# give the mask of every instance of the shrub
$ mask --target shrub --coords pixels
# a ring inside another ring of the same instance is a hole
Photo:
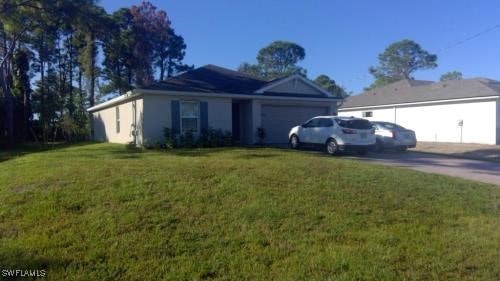
[[[166,143],[165,148],[185,147],[189,148],[194,147],[212,147],[229,146],[233,145],[233,140],[231,132],[218,129],[211,128],[202,130],[200,134],[196,137],[193,132],[189,131],[179,135],[174,134],[170,128],[165,128],[163,130]]]
[[[259,143],[262,143],[264,138],[266,137],[266,133],[264,128],[260,127],[258,128],[257,129],[257,134],[259,141]]]
[[[180,146],[190,148],[194,146],[195,144],[195,140],[194,135],[192,131],[188,131],[182,134],[181,135],[180,142]]]
[[[232,133],[228,131],[224,131],[223,138],[223,145],[226,146],[231,146],[235,143],[233,143],[233,138]]]
[[[166,128],[163,129],[163,131],[165,139],[165,147],[168,148],[174,148],[176,143],[176,138],[172,130],[172,129],[166,127]]]

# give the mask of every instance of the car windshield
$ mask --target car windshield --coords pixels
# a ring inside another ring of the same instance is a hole
[[[346,128],[355,129],[371,129],[372,127],[371,123],[367,120],[361,119],[336,119],[337,124],[342,127]]]
[[[407,130],[403,127],[393,123],[388,123],[384,122],[382,123],[377,123],[381,126],[387,129],[392,130],[396,129],[397,130]]]

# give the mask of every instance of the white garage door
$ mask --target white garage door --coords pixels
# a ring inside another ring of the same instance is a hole
[[[327,115],[329,111],[327,107],[301,106],[288,106],[266,105],[262,105],[261,112],[261,117],[262,127],[264,128],[266,135],[264,142],[269,143],[288,143],[288,134],[291,128],[301,124],[311,118],[316,116]]]

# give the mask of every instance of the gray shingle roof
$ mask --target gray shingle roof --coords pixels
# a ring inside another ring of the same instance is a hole
[[[246,74],[213,65],[208,65],[186,72],[182,74],[151,85],[143,88],[144,89],[174,91],[197,92],[208,93],[222,93],[245,94],[251,94],[268,83],[267,81],[254,78]]]
[[[371,106],[420,102],[455,99],[494,96],[500,96],[500,81],[484,78],[471,78],[473,79],[454,80],[435,83],[431,81],[411,80],[403,80],[381,87],[347,98],[341,107],[343,109],[352,107]]]
[[[182,74],[148,86],[140,89],[153,90],[207,93],[222,93],[248,95],[253,95],[258,90],[266,86],[288,78],[288,77],[279,78],[269,81],[255,78],[244,73],[209,64]],[[285,96],[311,98],[331,98],[322,94],[315,95],[305,94],[299,94],[295,93],[291,94],[266,91],[262,95],[273,96]]]

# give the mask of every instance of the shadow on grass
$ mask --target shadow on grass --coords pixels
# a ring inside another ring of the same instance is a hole
[[[8,256],[0,254],[0,260],[2,260],[2,274],[0,280],[38,280],[41,278],[47,278],[48,274],[47,270],[56,270],[65,268],[70,265],[72,261],[67,259],[59,259],[43,257],[37,257],[19,250],[17,250],[8,254]],[[31,271],[31,273],[40,275],[44,272],[45,277],[39,276],[37,279],[35,275],[29,278],[26,271]],[[22,277],[21,272],[16,272],[16,270],[21,270],[24,275]]]
[[[72,147],[82,147],[98,143],[96,142],[80,142],[78,143],[49,143],[45,144],[37,143],[24,143],[16,145],[14,148],[4,149],[0,149],[0,163],[14,158],[19,157],[30,154],[48,151],[53,151],[67,148]]]
[[[273,158],[280,156],[277,154],[270,153],[266,154],[259,154],[252,153],[248,154],[241,155],[237,158],[246,159],[251,159],[255,158],[260,159],[258,158],[262,159]]]
[[[203,157],[210,156],[210,155],[229,151],[238,149],[242,149],[241,148],[235,147],[215,147],[213,148],[179,148],[168,150],[168,153],[172,155],[178,156],[189,157]]]

